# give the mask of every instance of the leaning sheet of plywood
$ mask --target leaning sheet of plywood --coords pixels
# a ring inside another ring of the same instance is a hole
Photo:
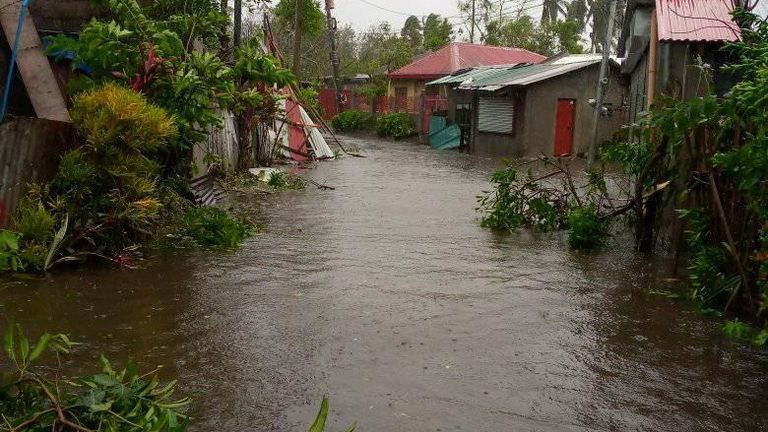
[[[23,25],[17,56],[17,66],[32,104],[38,118],[67,122],[71,121],[64,97],[61,92],[48,59],[43,50],[41,41],[31,15],[27,13]],[[21,2],[17,0],[0,0],[0,24],[10,45],[13,46],[16,34],[21,7]]]

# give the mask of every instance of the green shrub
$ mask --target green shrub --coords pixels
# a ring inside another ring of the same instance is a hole
[[[15,271],[23,270],[23,263],[19,255],[20,251],[19,244],[19,234],[8,230],[0,230],[0,272]]]
[[[333,119],[332,124],[335,130],[343,132],[348,132],[359,131],[365,129],[369,122],[369,114],[356,110],[349,110],[339,114]]]
[[[183,219],[183,226],[186,234],[194,239],[199,245],[207,247],[222,247],[233,248],[239,246],[242,242],[252,231],[252,225],[245,221],[234,218],[227,212],[221,209],[213,207],[206,208],[193,208],[188,211]]]
[[[415,132],[415,127],[413,117],[407,113],[394,113],[382,115],[377,119],[376,128],[377,133],[381,136],[386,136],[396,138],[402,138],[413,135]]]
[[[23,240],[29,241],[33,241],[40,244],[46,244],[53,238],[56,222],[54,216],[43,206],[41,202],[35,202],[29,199],[25,199],[20,202],[14,224],[14,230],[20,234]]]
[[[568,215],[569,234],[568,232],[568,242],[571,248],[578,250],[593,250],[598,249],[603,245],[608,234],[606,224],[600,218],[594,207],[576,207]]]

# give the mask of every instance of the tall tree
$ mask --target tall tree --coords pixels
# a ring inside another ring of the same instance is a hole
[[[274,14],[281,26],[285,28],[289,28],[293,30],[293,37],[291,43],[293,50],[292,60],[295,72],[298,77],[301,72],[302,37],[315,38],[321,35],[325,27],[325,16],[319,4],[318,0],[280,0],[274,10]],[[300,11],[299,15],[296,11]]]
[[[401,31],[401,37],[405,39],[410,43],[414,50],[419,50],[422,48],[423,40],[423,27],[420,19],[414,15],[407,18]]]
[[[453,39],[453,28],[448,20],[437,14],[430,14],[426,19],[424,25],[424,48],[428,50],[435,50],[451,43]]]
[[[549,56],[561,53],[580,53],[584,51],[579,43],[580,35],[575,22],[559,20],[551,23],[537,24],[533,18],[527,15],[523,15],[516,19],[500,21],[493,21],[487,26],[488,34],[486,41],[490,45],[518,47]]]
[[[489,22],[502,11],[509,0],[459,0],[457,5],[460,15],[464,21],[464,25],[470,34],[475,33],[474,41],[483,41],[486,33],[485,28],[488,22]]]

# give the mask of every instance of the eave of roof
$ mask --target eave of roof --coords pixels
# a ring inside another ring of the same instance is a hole
[[[733,20],[730,14],[736,8],[731,0],[656,0],[657,6],[656,10],[658,26],[658,40],[664,42],[733,42],[740,39],[740,30],[738,26]]]
[[[491,71],[479,71],[484,73],[471,73],[466,76],[464,82],[456,88],[460,90],[473,90],[494,92],[507,87],[522,87],[526,86],[550,79],[600,63],[600,60],[593,60],[584,62],[559,65],[548,64],[530,65],[515,68],[505,69],[499,69]],[[472,82],[466,82],[472,79]]]

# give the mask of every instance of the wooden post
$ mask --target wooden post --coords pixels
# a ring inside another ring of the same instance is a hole
[[[236,48],[240,46],[242,35],[242,0],[234,0],[234,30],[233,43]]]
[[[651,28],[648,64],[648,75],[647,86],[648,84],[646,107],[647,111],[654,104],[656,95],[657,72],[658,52],[658,24],[656,10],[654,9],[651,15]]]

